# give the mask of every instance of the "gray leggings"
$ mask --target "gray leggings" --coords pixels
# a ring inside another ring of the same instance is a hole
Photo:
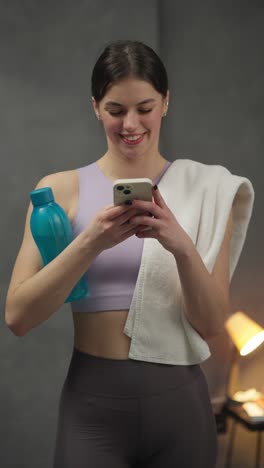
[[[63,386],[60,400],[56,443],[53,468],[209,468],[214,468],[216,461],[217,442],[215,422],[209,398],[207,384],[202,371],[198,365],[183,366],[179,365],[168,365],[131,360],[119,360],[97,357],[81,352],[74,348],[67,376]]]

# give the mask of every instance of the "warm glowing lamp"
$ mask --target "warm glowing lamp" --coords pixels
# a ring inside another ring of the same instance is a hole
[[[244,356],[248,354],[258,347],[264,340],[264,329],[258,324],[250,318],[243,312],[236,312],[226,321],[225,326],[232,340],[240,354],[240,355]]]
[[[239,311],[229,317],[225,324],[226,329],[234,344],[235,345],[233,361],[231,366],[228,387],[228,397],[232,399],[232,395],[238,390],[237,386],[239,385],[239,355],[244,356],[251,352],[261,345],[264,340],[264,329],[258,324],[244,313]]]

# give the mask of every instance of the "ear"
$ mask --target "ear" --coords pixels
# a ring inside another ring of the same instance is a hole
[[[163,100],[163,116],[166,116],[168,110],[169,100],[169,91],[168,89],[166,96]]]
[[[98,120],[99,117],[99,105],[96,101],[94,97],[92,95],[92,103],[94,111]]]
[[[169,102],[170,94],[170,92],[171,91],[167,90],[166,102],[170,103]]]

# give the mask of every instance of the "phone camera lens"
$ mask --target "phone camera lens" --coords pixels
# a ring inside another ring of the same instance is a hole
[[[131,193],[131,191],[126,189],[125,191],[124,189],[124,194],[127,195]]]
[[[118,191],[122,191],[124,188],[124,186],[120,185],[118,185],[117,188]]]

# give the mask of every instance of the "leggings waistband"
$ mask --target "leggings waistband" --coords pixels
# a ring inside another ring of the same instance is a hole
[[[191,383],[200,376],[204,378],[202,371],[199,365],[190,365],[186,366],[154,363],[129,359],[123,360],[99,357],[80,351],[74,347],[65,383],[74,392],[106,396],[129,398],[160,393],[172,389],[176,389]]]

